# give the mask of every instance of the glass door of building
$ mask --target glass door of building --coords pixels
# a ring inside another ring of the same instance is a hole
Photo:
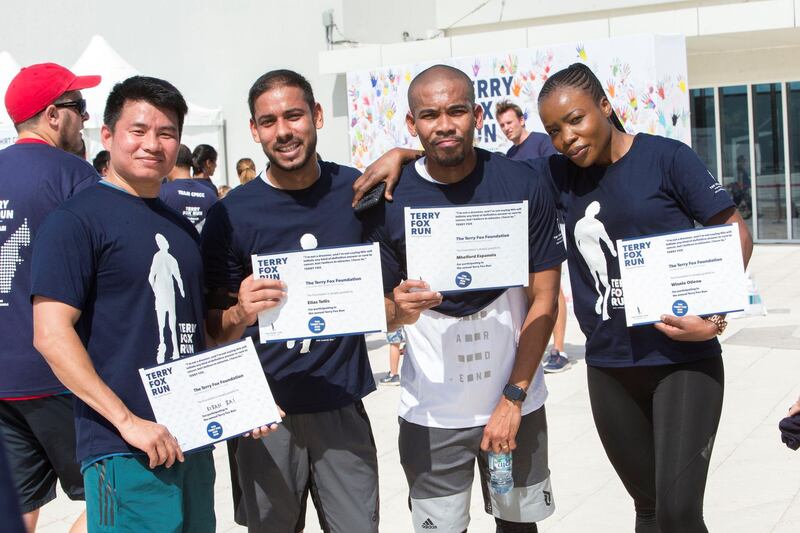
[[[756,240],[760,242],[800,241],[800,82],[757,84],[695,89],[691,90],[692,146],[733,198]]]

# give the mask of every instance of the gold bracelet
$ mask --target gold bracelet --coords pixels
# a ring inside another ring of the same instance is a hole
[[[717,328],[717,336],[721,335],[725,330],[728,324],[723,315],[716,314],[705,317],[705,320],[710,322],[714,324]]]

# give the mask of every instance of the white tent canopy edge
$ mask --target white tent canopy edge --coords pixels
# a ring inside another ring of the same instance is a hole
[[[84,136],[87,148],[87,154],[90,158],[103,149],[100,139],[103,112],[108,95],[115,84],[140,73],[112,48],[102,36],[94,35],[86,48],[71,69],[75,74],[82,75],[99,74],[102,78],[101,84],[97,87],[83,91],[90,117],[85,125]],[[206,108],[187,101],[189,111],[185,120],[182,138],[182,143],[192,149],[199,144],[209,144],[218,151],[218,173],[212,179],[218,185],[227,183],[227,158],[225,150],[225,132],[221,109]]]

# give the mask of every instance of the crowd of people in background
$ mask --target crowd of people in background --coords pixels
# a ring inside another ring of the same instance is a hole
[[[318,157],[316,131],[323,127],[323,110],[306,78],[290,70],[273,70],[259,77],[242,100],[250,115],[250,131],[269,163],[260,171],[249,157],[237,161],[238,187],[214,185],[219,153],[207,143],[191,147],[180,144],[187,105],[179,90],[165,80],[137,75],[114,86],[106,102],[101,138],[105,150],[86,163],[81,129],[88,116],[81,90],[99,85],[98,76],[79,76],[53,63],[27,66],[10,84],[4,103],[18,130],[19,142],[0,152],[0,202],[14,213],[9,259],[1,265],[10,289],[1,293],[0,422],[13,483],[5,476],[0,484],[0,508],[12,513],[16,497],[27,531],[35,530],[39,509],[54,498],[57,481],[71,499],[86,499],[86,509],[71,530],[215,532],[213,456],[209,446],[185,454],[167,428],[157,423],[138,377],[138,370],[258,333],[257,314],[279,306],[288,296],[282,280],[254,278],[250,255],[379,242],[391,368],[383,383],[400,386],[399,451],[407,481],[413,531],[467,531],[471,488],[477,465],[486,506],[500,533],[534,533],[556,507],[548,462],[545,372],[558,373],[572,366],[564,347],[567,307],[560,285],[562,261],[568,265],[575,315],[586,340],[587,373],[592,412],[605,452],[634,503],[637,533],[704,533],[703,495],[723,398],[723,365],[718,337],[726,324],[723,316],[665,316],[654,326],[627,328],[623,308],[598,292],[620,277],[614,249],[599,242],[715,224],[738,224],[745,263],[749,261],[753,242],[734,202],[690,148],[674,140],[625,131],[590,68],[578,63],[551,75],[538,96],[538,110],[547,134],[527,131],[521,107],[506,101],[496,107],[497,120],[512,145],[507,154],[492,153],[472,145],[484,117],[469,76],[451,66],[435,65],[415,76],[409,88],[407,125],[424,150],[392,149],[364,172]],[[303,531],[309,495],[325,532],[379,531],[378,452],[362,399],[376,389],[364,335],[257,344],[258,356],[284,420],[228,441],[236,521],[252,531]],[[403,208],[524,201],[528,201],[528,287],[442,294],[407,276]],[[504,496],[489,490],[489,454],[514,453],[512,483]],[[465,337],[472,343],[468,361],[481,361],[480,373],[458,381],[450,374]],[[386,181],[388,201],[359,213],[351,207],[378,182]],[[9,519],[4,527],[16,533],[24,526]]]

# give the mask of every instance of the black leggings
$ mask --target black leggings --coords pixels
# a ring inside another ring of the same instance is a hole
[[[703,518],[703,500],[710,458],[722,408],[724,381],[724,370],[721,356],[694,362],[662,366],[618,368],[587,367],[588,387],[595,424],[607,455],[628,492],[634,500],[636,515],[635,533],[708,533]]]

